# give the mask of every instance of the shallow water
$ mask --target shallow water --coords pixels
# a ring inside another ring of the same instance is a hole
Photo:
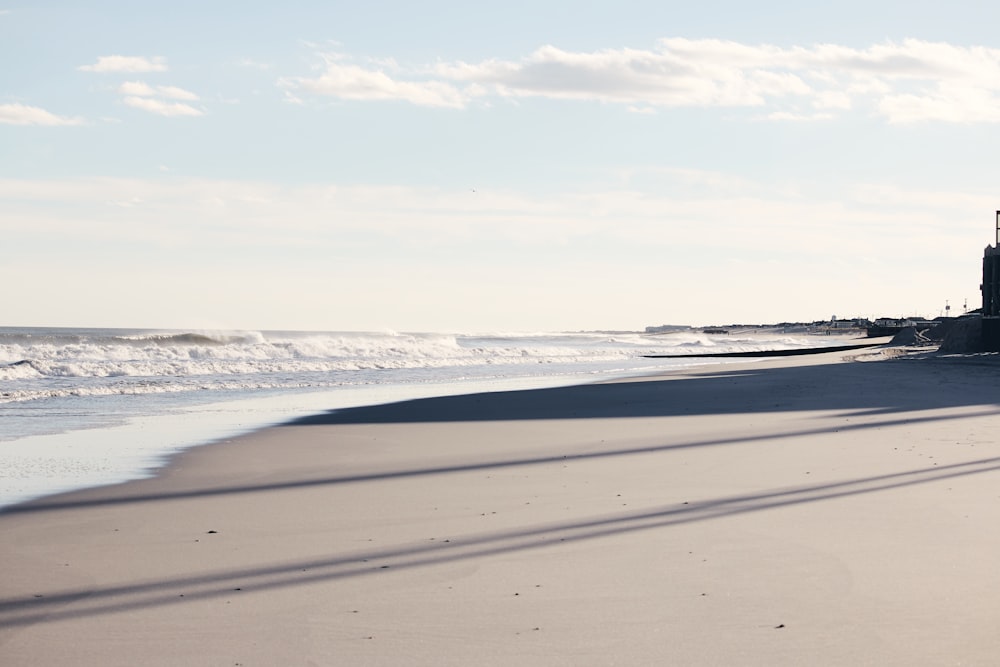
[[[699,359],[645,359],[642,354],[741,351],[839,344],[843,338],[781,334],[713,336],[697,332],[652,336],[637,333],[421,334],[334,332],[170,332],[141,330],[0,328],[0,506],[62,491],[129,480],[148,475],[178,450],[321,411],[428,396],[566,385],[675,369],[707,362]]]

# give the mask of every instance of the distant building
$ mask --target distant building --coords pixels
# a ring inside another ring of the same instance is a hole
[[[984,251],[983,262],[983,275],[980,287],[982,294],[982,343],[985,351],[1000,351],[1000,242],[997,247],[987,246]]]
[[[983,260],[982,282],[980,287],[982,294],[982,340],[983,348],[987,351],[1000,351],[1000,209],[997,213],[996,238],[996,246],[987,246],[984,251]]]
[[[980,287],[982,294],[982,316],[987,317],[1000,317],[1000,247],[987,246],[984,250],[982,280]]]

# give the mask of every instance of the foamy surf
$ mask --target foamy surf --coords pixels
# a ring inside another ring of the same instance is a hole
[[[0,464],[6,472],[0,484],[0,505],[56,491],[130,479],[148,473],[171,451],[320,410],[452,393],[564,385],[678,368],[706,362],[677,356],[699,351],[724,352],[801,348],[841,342],[840,336],[785,335],[781,333],[714,335],[691,331],[662,335],[622,332],[551,333],[470,333],[190,331],[0,328]],[[655,360],[643,356],[669,355]]]

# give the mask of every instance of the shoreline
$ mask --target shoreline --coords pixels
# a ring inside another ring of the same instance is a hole
[[[994,565],[1000,447],[992,438],[998,405],[990,400],[995,365],[975,366],[937,358],[846,362],[847,353],[687,368],[667,374],[565,387],[429,398],[328,412],[178,453],[154,478],[46,497],[0,513],[0,563],[8,574],[0,585],[0,658],[6,664],[128,664],[142,654],[144,664],[361,664],[587,664],[672,662],[676,664],[988,664],[1000,647],[993,593],[1000,585]]]
[[[396,402],[416,398],[480,392],[569,386],[671,372],[679,368],[706,366],[749,358],[822,353],[847,349],[853,345],[822,346],[781,351],[648,355],[636,356],[674,364],[672,368],[601,370],[587,372],[448,379],[429,382],[376,384],[273,393],[193,403],[153,413],[118,414],[106,425],[26,435],[0,442],[0,464],[8,473],[0,482],[0,510],[39,498],[152,477],[178,452],[270,427],[296,417],[322,411],[332,404],[345,408]],[[830,335],[821,338],[828,343]]]
[[[675,340],[665,347],[637,331],[609,337],[586,334],[511,334],[498,337],[428,334],[364,334],[345,332],[221,332],[211,335],[177,331],[167,334],[125,329],[8,329],[17,361],[11,367],[33,372],[14,374],[14,385],[5,387],[0,416],[6,426],[0,446],[0,467],[6,471],[0,482],[0,507],[56,493],[148,477],[177,451],[277,423],[314,410],[397,401],[412,397],[497,389],[568,385],[669,370],[673,367],[711,363],[710,358],[645,359],[640,354],[672,347],[727,349],[735,341]],[[190,366],[191,375],[174,386],[178,376],[173,372],[160,376],[158,362],[164,354],[185,358],[191,354],[194,360],[217,355],[250,364],[250,370],[268,370],[272,361],[293,374],[278,380],[253,373],[232,385],[232,363],[205,377],[203,364]],[[774,339],[771,332],[762,339],[737,337],[738,346],[807,345],[830,343],[829,335],[809,342],[798,334],[791,340]],[[402,351],[450,364],[414,368],[394,367]],[[316,368],[345,368],[341,355],[348,348],[359,368],[342,376],[316,375]],[[33,344],[46,341],[55,344],[71,341],[81,347],[67,356]],[[69,379],[46,381],[47,362],[58,359]],[[304,367],[286,363],[287,348],[308,359]],[[288,384],[285,390],[263,388],[273,384]],[[379,369],[379,358],[390,365]],[[198,347],[212,343],[207,352]]]
[[[646,358],[696,360],[704,357],[705,363],[692,363],[672,369],[642,372],[635,369],[620,373],[610,373],[599,379],[552,376],[497,378],[486,380],[447,381],[425,385],[378,385],[357,390],[329,389],[264,397],[254,397],[202,404],[181,412],[137,416],[111,426],[30,436],[4,443],[7,456],[36,456],[39,449],[51,449],[60,457],[73,456],[73,450],[102,449],[98,443],[110,441],[119,443],[157,433],[153,442],[129,454],[130,464],[113,456],[111,471],[82,482],[68,480],[54,485],[51,490],[21,491],[14,501],[0,500],[0,514],[24,504],[85,490],[119,485],[153,478],[170,466],[174,458],[191,449],[209,446],[322,413],[325,409],[317,400],[331,401],[342,392],[350,396],[346,401],[339,400],[337,410],[375,407],[408,401],[458,395],[533,390],[539,388],[559,388],[660,376],[718,364],[747,363],[752,359],[842,352],[885,345],[889,338],[876,343],[773,351],[659,355],[641,355]],[[221,414],[191,430],[191,416],[214,412]],[[723,358],[737,359],[732,362],[718,362]],[[253,407],[240,410],[241,404]]]
[[[0,443],[0,466],[7,463],[9,479],[0,490],[0,513],[9,507],[49,496],[150,478],[156,475],[178,453],[282,424],[292,419],[323,411],[334,403],[341,409],[398,402],[417,398],[443,396],[481,391],[502,391],[565,386],[593,381],[586,377],[546,376],[454,380],[424,383],[371,385],[238,398],[201,404],[171,412],[130,416],[120,424],[27,436]],[[45,482],[31,480],[31,468],[40,469],[45,476]],[[632,376],[631,372],[622,375],[608,374],[611,378]],[[28,480],[16,485],[14,479]]]

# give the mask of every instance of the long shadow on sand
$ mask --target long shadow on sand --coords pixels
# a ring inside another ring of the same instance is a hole
[[[823,410],[852,411],[870,415],[975,405],[1000,405],[1000,395],[995,382],[1000,366],[963,364],[946,359],[897,360],[872,363],[839,363],[771,368],[745,368],[679,373],[672,377],[541,389],[484,393],[410,400],[397,403],[335,410],[290,421],[289,426],[340,424],[405,423],[654,417]],[[948,384],[948,392],[934,385]]]
[[[250,485],[223,485],[173,492],[153,493],[119,492],[117,487],[106,487],[102,490],[87,492],[88,497],[80,498],[77,493],[66,494],[72,498],[67,500],[64,495],[57,495],[22,504],[0,509],[0,519],[6,514],[14,514],[85,509],[100,506],[120,505],[293,490],[316,487],[452,474],[608,458],[613,458],[698,448],[732,445],[748,445],[758,441],[805,438],[830,432],[829,427],[792,431],[668,444],[523,458],[510,458],[442,466],[381,470],[370,473],[321,477]],[[918,424],[998,414],[996,409],[955,416],[937,416],[917,417],[866,424],[844,425],[838,428],[839,432],[858,432],[874,428],[883,428],[900,425],[914,426]]]
[[[338,411],[290,422],[294,425],[472,421],[476,420],[622,418],[701,414],[728,414],[811,410],[881,416],[866,422],[839,425],[836,430],[882,428],[894,424],[917,424],[951,418],[929,410],[980,407],[978,415],[999,413],[994,367],[978,368],[926,360],[782,368],[729,370],[688,373],[683,380],[645,380],[554,389],[441,398]],[[335,553],[325,558],[289,561],[103,587],[45,590],[44,597],[0,599],[0,627],[12,627],[177,604],[358,577],[389,576],[398,571],[601,538],[856,496],[1000,471],[1000,456],[953,464],[805,486],[766,489],[759,492],[580,518],[575,520],[523,526],[512,530],[472,533],[369,551]],[[143,493],[143,483],[47,499],[8,509],[0,520],[35,511],[66,512],[59,520],[74,521],[74,509],[104,505],[163,502],[238,494],[265,494],[306,487],[540,464],[577,459],[626,456],[685,448],[749,444],[758,439],[799,438],[832,431],[828,424],[821,428],[689,442],[665,442],[654,446],[564,454],[542,451],[536,456],[432,467],[377,471],[367,475],[333,476],[254,485],[216,485],[173,493]]]
[[[735,516],[791,506],[887,491],[929,483],[1000,471],[1000,457],[838,482],[774,490],[591,518],[585,520],[529,526],[520,529],[457,536],[449,540],[412,544],[390,549],[348,553],[329,558],[294,561],[268,566],[211,572],[198,575],[123,585],[48,592],[42,597],[0,599],[0,627],[13,627],[164,606],[366,576],[391,576],[392,572],[619,535]]]

